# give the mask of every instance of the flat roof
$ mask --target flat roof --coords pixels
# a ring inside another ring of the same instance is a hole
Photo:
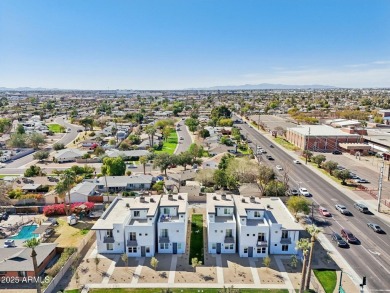
[[[171,197],[167,194],[162,195],[161,198],[160,203],[160,207],[174,207],[172,206],[178,207],[178,213],[186,213],[187,205],[188,198],[187,193],[181,193],[177,194],[171,194]]]
[[[241,217],[247,217],[247,210],[264,210],[267,208],[266,207],[263,203],[262,198],[250,197],[245,197],[241,195],[237,195],[233,197],[236,207],[238,216]]]
[[[218,207],[233,207],[234,209],[234,203],[232,195],[228,194],[224,196],[227,196],[223,199],[222,200],[222,195],[214,193],[207,193],[207,201],[206,205],[207,209],[207,213],[215,213],[215,208]]]
[[[142,196],[134,198],[131,205],[130,204],[130,209],[133,210],[147,209],[147,216],[154,216],[156,213],[161,197],[161,195],[154,195],[152,196]]]
[[[331,127],[332,126],[322,125],[302,125],[298,127],[288,128],[288,131],[291,131],[305,136],[309,135],[309,129],[310,131],[310,136],[337,136],[352,137],[361,136],[358,134],[350,134],[339,129]]]
[[[113,229],[113,224],[122,224],[125,222],[126,218],[130,216],[130,209],[126,205],[132,206],[135,199],[133,198],[122,198],[116,197],[107,210],[103,214],[101,218],[99,218],[92,228],[92,230],[108,230]]]
[[[304,230],[302,226],[297,222],[296,222],[294,218],[283,203],[280,198],[272,197],[263,197],[262,196],[261,201],[266,207],[268,206],[271,208],[267,208],[267,215],[269,218],[273,218],[276,222],[277,223],[282,225],[282,229],[293,230]],[[272,215],[272,217],[269,216]]]

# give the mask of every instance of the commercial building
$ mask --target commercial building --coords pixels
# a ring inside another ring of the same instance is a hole
[[[287,128],[286,138],[289,142],[293,144],[303,150],[320,151],[333,151],[338,149],[340,143],[359,143],[364,141],[361,135],[354,132],[352,128],[344,129],[340,129],[334,128],[330,126],[324,125],[301,125],[300,127]]]

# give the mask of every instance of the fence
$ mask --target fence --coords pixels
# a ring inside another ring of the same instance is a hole
[[[89,231],[89,232],[83,240],[81,244],[77,247],[77,252],[72,255],[71,256],[50,283],[44,291],[44,293],[52,293],[61,280],[62,280],[76,259],[77,255],[81,260],[95,241],[96,239],[96,235],[94,231]]]

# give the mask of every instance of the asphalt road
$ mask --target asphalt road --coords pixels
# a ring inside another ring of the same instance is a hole
[[[180,129],[178,132],[177,130],[179,142],[178,140],[179,145],[175,152],[175,154],[179,154],[183,152],[187,151],[192,142],[191,137],[188,131],[186,126],[184,124],[184,120],[182,120],[177,124],[179,125],[180,123],[179,129]],[[180,137],[183,137],[183,140],[180,140]]]
[[[33,154],[31,154],[11,162],[7,164],[6,168],[0,169],[0,174],[23,174],[25,169],[23,166],[33,161]],[[54,122],[64,126],[67,130],[70,127],[71,131],[65,134],[58,142],[58,143],[62,143],[65,145],[69,144],[71,142],[76,138],[78,134],[77,130],[82,128],[81,126],[73,125],[67,122],[62,118],[64,117],[58,117],[54,119]],[[53,150],[50,146],[44,150],[50,151],[49,152]]]
[[[270,165],[282,165],[288,172],[292,188],[299,185],[308,189],[313,195],[312,199],[316,207],[320,205],[328,209],[333,214],[332,218],[328,218],[326,223],[322,225],[324,233],[328,239],[331,239],[331,234],[334,230],[339,233],[342,227],[349,229],[359,240],[360,244],[356,245],[352,244],[349,249],[336,248],[358,275],[367,277],[367,285],[370,291],[390,289],[390,226],[375,215],[363,214],[353,208],[354,201],[348,198],[343,192],[339,190],[340,186],[330,184],[312,171],[303,164],[299,165],[293,163],[293,158],[275,144],[274,148],[270,148],[270,141],[247,124],[240,124],[238,125],[252,142],[252,147],[259,145],[266,149],[268,154],[272,155],[275,160]],[[345,205],[353,214],[353,216],[345,216],[340,214],[334,207],[337,203]],[[367,227],[367,222],[373,222],[381,226],[388,234],[378,234]],[[318,214],[315,210],[315,217],[324,219]],[[263,160],[267,160],[263,154]]]

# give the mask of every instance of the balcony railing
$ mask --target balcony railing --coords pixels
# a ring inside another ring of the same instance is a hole
[[[291,244],[291,238],[289,237],[285,238],[281,238],[280,243],[283,244]]]
[[[262,241],[257,241],[257,247],[267,247],[268,246],[268,242],[264,240]]]
[[[229,236],[225,236],[224,243],[229,244],[233,244],[235,243],[234,238],[235,237]]]
[[[103,242],[106,243],[115,243],[115,241],[114,237],[110,236],[105,236]]]
[[[169,236],[160,236],[159,239],[159,243],[170,243]]]
[[[138,244],[137,240],[132,240],[128,239],[127,242],[127,246],[130,247],[138,246]]]

